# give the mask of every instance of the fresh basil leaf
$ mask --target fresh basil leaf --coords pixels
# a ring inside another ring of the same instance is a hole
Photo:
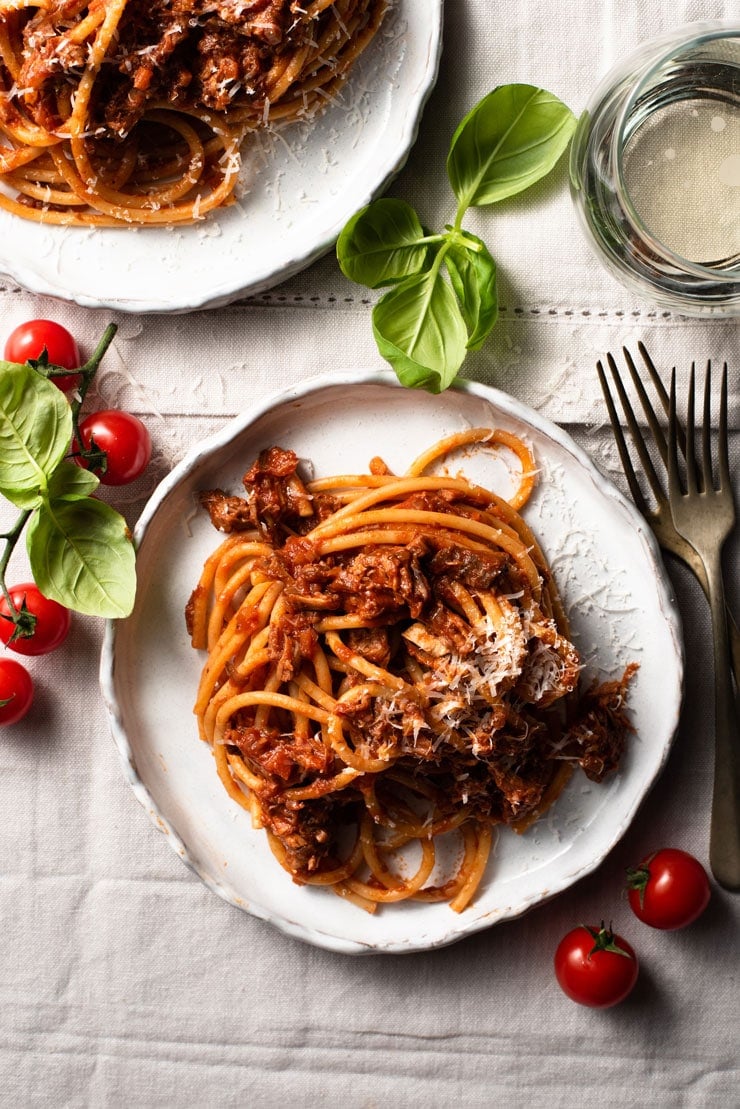
[[[43,498],[39,487],[26,489],[15,489],[4,486],[0,491],[5,498],[18,508],[24,511],[33,509],[40,503]]]
[[[337,242],[337,256],[341,270],[352,281],[374,288],[396,283],[425,269],[430,257],[430,246],[418,243],[424,236],[424,231],[415,210],[402,200],[393,198],[381,198],[358,212],[344,227]]]
[[[496,285],[496,263],[482,240],[466,232],[466,238],[479,245],[480,250],[473,250],[458,242],[452,243],[445,256],[445,261],[453,288],[459,302],[468,333],[467,349],[476,350],[480,348],[496,323],[498,308]]]
[[[72,435],[72,417],[69,403],[59,389],[30,366],[0,361],[0,492],[20,507],[26,507],[22,500],[45,488],[48,479],[67,452]]]
[[[48,484],[48,500],[78,500],[92,494],[100,483],[99,478],[93,473],[71,461],[63,460],[50,477]]]
[[[439,393],[450,385],[465,358],[467,333],[461,311],[454,293],[437,268],[429,272],[413,276],[384,295],[373,310],[373,329],[379,352],[393,367],[401,383],[408,387],[424,388],[433,393]]]
[[[105,502],[88,497],[81,500],[44,500],[30,518],[26,536],[29,559],[34,581],[45,595],[78,612],[108,618],[125,617],[132,611],[135,595],[135,558],[134,549],[123,518]]]
[[[525,84],[512,84],[498,87],[481,100],[461,122],[452,139],[447,165],[449,178],[461,208],[492,203],[521,192],[543,177],[552,169],[567,147],[576,125],[575,117],[568,107],[546,90]]]

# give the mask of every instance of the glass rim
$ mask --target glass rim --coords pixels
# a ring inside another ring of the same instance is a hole
[[[681,29],[685,35],[674,35],[657,58],[640,77],[621,107],[616,118],[611,140],[613,162],[615,169],[615,186],[625,215],[638,236],[656,255],[675,268],[693,276],[716,283],[737,281],[740,276],[740,259],[724,268],[712,267],[691,261],[670,248],[652,233],[636,211],[625,180],[623,155],[626,144],[624,137],[627,126],[637,101],[667,61],[701,45],[719,39],[740,39],[740,24],[723,21],[710,23],[704,22],[697,24],[693,32],[690,24]]]

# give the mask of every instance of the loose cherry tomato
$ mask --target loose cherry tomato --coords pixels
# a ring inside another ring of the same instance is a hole
[[[556,979],[566,995],[579,1004],[596,1008],[610,1007],[624,1000],[634,987],[639,973],[638,959],[632,947],[620,936],[616,935],[602,924],[600,928],[580,926],[567,933],[558,946],[554,959]]]
[[[680,849],[664,848],[646,857],[637,867],[627,869],[628,899],[631,907],[638,918],[651,927],[664,930],[676,930],[689,925],[701,915],[710,900],[711,890],[706,872],[701,864],[694,856]]]
[[[31,706],[33,698],[33,682],[31,676],[24,666],[12,659],[3,657],[0,661],[0,725],[8,725],[18,722],[27,714]]]
[[[18,584],[9,590],[13,605],[20,614],[20,621],[16,625],[10,615],[10,609],[4,596],[0,597],[0,639],[16,652],[25,655],[39,655],[48,653],[58,648],[65,640],[69,631],[71,620],[70,610],[55,601],[44,596],[33,582]]]
[[[80,435],[85,449],[90,449],[93,445],[106,454],[103,470],[80,458],[76,459],[80,465],[94,470],[104,485],[122,485],[133,481],[143,473],[151,459],[151,440],[148,430],[138,418],[127,412],[118,410],[103,410],[91,414],[80,422]]]
[[[43,319],[35,319],[24,323],[15,328],[6,341],[3,355],[7,361],[23,364],[29,360],[38,359],[45,348],[49,363],[69,369],[77,369],[81,363],[80,356],[77,344],[70,332],[54,321]],[[51,377],[52,382],[63,392],[71,391],[79,385],[82,377],[78,374]]]

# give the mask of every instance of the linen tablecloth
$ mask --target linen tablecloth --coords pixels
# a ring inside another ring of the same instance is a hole
[[[740,1104],[739,897],[715,887],[706,915],[685,932],[657,933],[633,919],[622,893],[624,867],[659,845],[683,846],[707,863],[713,722],[709,612],[696,583],[676,563],[668,565],[686,634],[686,701],[668,765],[623,839],[595,872],[545,906],[440,951],[357,959],[310,947],[220,901],[184,867],[148,819],[124,781],[97,685],[101,622],[77,617],[63,650],[32,662],[38,697],[28,719],[0,734],[0,998],[0,1106],[16,1107],[426,1106],[730,1106]],[[682,383],[692,359],[730,362],[734,487],[740,482],[740,355],[737,320],[690,320],[628,294],[595,260],[576,223],[563,162],[549,181],[492,211],[470,212],[465,225],[486,240],[499,265],[501,317],[491,341],[465,363],[465,375],[501,387],[565,427],[620,487],[624,485],[594,374],[596,359],[642,339],[660,367],[677,366]],[[114,316],[120,329],[96,385],[96,401],[137,411],[150,427],[155,447],[153,466],[135,487],[111,496],[133,524],[155,485],[190,447],[266,394],[317,373],[350,368],[385,368],[371,340],[370,309],[374,296],[344,280],[331,254],[282,286],[227,308],[180,316]],[[543,85],[580,113],[598,80],[616,59],[647,38],[691,20],[740,17],[738,0],[569,0],[512,4],[447,0],[441,70],[411,155],[390,191],[414,204],[429,226],[441,226],[454,215],[443,162],[458,119],[490,88],[513,80]],[[641,955],[641,978],[629,1000],[600,1013],[574,1005],[560,992],[552,973],[553,950],[569,927],[603,918],[629,937]],[[6,335],[22,319],[47,315],[68,326],[90,350],[110,314],[36,297],[5,281],[0,290],[0,331]],[[725,558],[730,592],[738,607],[738,534]]]

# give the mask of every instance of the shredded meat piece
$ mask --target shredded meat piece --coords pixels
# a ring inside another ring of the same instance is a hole
[[[482,719],[480,725],[472,732],[472,751],[479,757],[491,755],[500,756],[510,756],[518,759],[538,744],[544,733],[543,724],[527,714],[519,713],[510,706],[499,704],[494,706]]]
[[[500,793],[500,801],[502,820],[506,823],[511,823],[537,808],[553,775],[552,765],[534,754],[522,762],[507,767],[506,760],[496,759],[490,761],[491,775]]]
[[[271,623],[268,647],[272,656],[277,662],[278,672],[282,681],[290,681],[299,669],[304,660],[309,660],[313,657],[318,645],[318,638],[315,631],[316,613],[309,611],[295,611],[287,609],[280,619]]]
[[[244,476],[243,481],[246,492],[246,498],[253,525],[268,537],[279,543],[285,527],[290,527],[303,519],[314,516],[311,498],[297,474],[299,460],[294,451],[272,447],[261,452],[257,460]]]
[[[590,780],[600,782],[606,774],[616,769],[624,752],[626,735],[633,730],[626,709],[626,695],[629,684],[639,665],[633,662],[627,666],[620,679],[592,685],[581,697],[578,717],[568,730],[560,757],[569,758],[578,763]]]
[[[286,862],[295,882],[299,883],[320,870],[334,869],[338,862],[340,831],[354,819],[354,808],[347,798],[333,794],[303,801],[289,801],[278,795],[262,799],[261,813],[264,826],[279,839],[286,854]]]
[[[247,502],[241,497],[228,495],[219,489],[203,491],[200,495],[200,503],[207,511],[214,527],[221,532],[228,533],[235,531],[249,530],[254,527],[253,519]]]
[[[436,577],[448,577],[473,589],[480,590],[490,589],[510,562],[510,557],[503,552],[497,553],[493,552],[483,555],[458,546],[444,546],[435,553],[430,562],[430,571]]]
[[[283,784],[295,784],[303,780],[307,773],[325,775],[330,769],[333,759],[332,752],[317,739],[292,734],[282,735],[274,729],[264,730],[253,727],[238,727],[227,730],[223,741],[238,748],[248,763],[271,779],[280,779]]]
[[[471,638],[469,625],[454,611],[447,605],[437,602],[428,613],[427,624],[430,632],[441,639],[450,649],[462,656],[469,655],[474,648],[474,642]]]
[[[419,615],[430,596],[428,581],[422,569],[418,550],[392,545],[364,548],[340,568],[330,586],[330,591],[340,596],[347,612],[354,612],[369,620],[396,615],[406,610],[413,618]]]
[[[533,752],[520,759],[495,755],[474,758],[464,751],[458,751],[452,756],[447,752],[434,754],[438,764],[429,769],[429,780],[436,785],[440,799],[440,808],[451,815],[464,806],[471,815],[491,823],[511,824],[538,808],[553,776],[553,765]]]
[[[391,658],[391,645],[387,628],[363,628],[359,629],[351,629],[347,634],[347,645],[354,651],[381,668],[387,668]]]

